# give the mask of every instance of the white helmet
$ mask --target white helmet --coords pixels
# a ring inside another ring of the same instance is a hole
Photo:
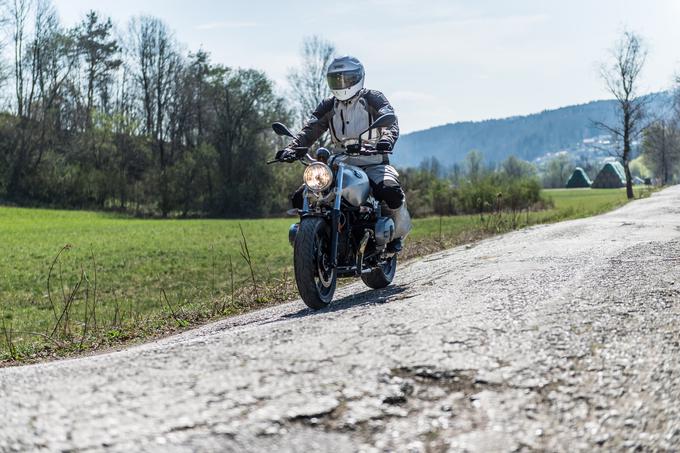
[[[350,56],[335,58],[331,64],[327,72],[327,79],[330,90],[337,99],[341,101],[345,101],[353,97],[363,88],[365,75],[363,65],[357,58]]]

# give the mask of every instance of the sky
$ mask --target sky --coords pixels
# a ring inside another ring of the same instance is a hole
[[[680,0],[474,0],[346,0],[340,1],[180,0],[54,0],[64,25],[75,25],[91,8],[109,16],[123,30],[130,17],[145,14],[161,18],[174,30],[177,40],[192,51],[202,48],[210,53],[214,61],[228,66],[262,69],[273,79],[283,94],[287,88],[286,75],[299,61],[301,43],[305,36],[319,35],[333,42],[340,54],[353,54],[363,62],[366,70],[366,87],[381,90],[394,106],[403,131],[410,132],[457,121],[478,120],[528,114],[609,97],[599,74],[599,68],[624,30],[629,29],[641,35],[650,50],[642,79],[642,92],[669,89],[680,66]]]

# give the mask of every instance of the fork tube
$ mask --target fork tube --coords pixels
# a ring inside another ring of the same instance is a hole
[[[305,188],[303,192],[303,202],[302,213],[306,215],[309,211],[309,205],[308,190],[305,186]]]
[[[337,267],[337,255],[339,236],[339,223],[342,194],[344,171],[344,164],[340,163],[338,166],[336,177],[336,182],[334,206],[331,218],[331,267],[333,268]]]

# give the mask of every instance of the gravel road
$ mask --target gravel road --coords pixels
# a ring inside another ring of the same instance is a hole
[[[359,283],[342,288],[332,308],[313,314],[298,301],[224,321],[157,342],[106,355],[0,370],[0,451],[50,450],[173,451],[394,451],[680,450],[680,185],[602,216],[522,230],[420,259],[400,269],[394,286],[381,291],[368,291]]]

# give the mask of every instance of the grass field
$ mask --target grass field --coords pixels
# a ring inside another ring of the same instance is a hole
[[[542,193],[543,198],[551,200],[554,204],[554,208],[529,213],[529,224],[548,223],[591,216],[606,212],[621,206],[627,202],[625,189],[544,189]],[[424,240],[439,237],[440,223],[443,238],[454,238],[480,228],[480,219],[478,215],[473,216],[433,217],[422,219],[418,219],[414,222],[415,226],[410,238],[414,240]],[[647,196],[650,189],[635,187],[636,197]],[[518,217],[519,227],[526,226],[526,218],[524,214]]]
[[[0,235],[3,252],[0,256],[0,360],[35,358],[54,353],[63,354],[86,348],[98,348],[131,338],[140,338],[187,326],[200,321],[241,311],[265,304],[287,299],[295,294],[292,279],[292,250],[287,241],[287,230],[293,219],[233,220],[142,220],[104,213],[13,208],[1,207],[0,212]],[[544,196],[553,200],[554,208],[528,214],[529,224],[549,222],[592,215],[612,209],[626,202],[624,190],[577,190],[545,190]],[[477,238],[482,227],[479,216],[415,219],[408,255],[414,256]],[[508,223],[485,235],[525,225],[528,217],[522,213],[511,227]],[[255,283],[249,267],[243,257],[244,235],[251,259]]]

